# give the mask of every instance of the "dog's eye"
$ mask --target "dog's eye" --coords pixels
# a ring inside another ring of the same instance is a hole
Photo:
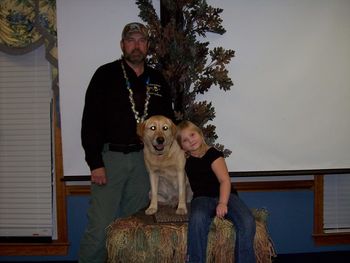
[[[153,131],[156,130],[156,126],[152,126],[149,128]]]
[[[163,126],[163,130],[165,131],[169,129],[168,126]]]

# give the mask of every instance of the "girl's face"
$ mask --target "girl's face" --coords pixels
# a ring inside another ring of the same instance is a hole
[[[202,136],[196,131],[192,129],[188,128],[186,128],[181,131],[181,146],[184,151],[189,152],[194,152],[198,150],[199,150],[202,144],[203,140]]]

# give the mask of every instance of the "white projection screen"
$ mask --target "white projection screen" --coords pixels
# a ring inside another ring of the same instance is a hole
[[[224,92],[213,86],[207,94],[198,96],[198,100],[207,100],[212,102],[217,114],[213,122],[219,137],[217,141],[233,152],[226,160],[230,172],[303,170],[316,169],[350,169],[350,0],[212,0],[207,2],[214,7],[222,8],[223,25],[227,32],[223,35],[209,34],[205,41],[209,41],[211,48],[218,46],[235,50],[236,55],[227,68],[234,83],[230,91]],[[120,33],[124,24],[130,21],[140,21],[139,10],[134,1],[92,0],[81,0],[69,1],[57,0],[60,99],[64,176],[89,175],[80,141],[81,116],[86,88],[95,69],[100,65],[111,61],[120,57]],[[154,5],[159,5],[159,1],[153,1]]]

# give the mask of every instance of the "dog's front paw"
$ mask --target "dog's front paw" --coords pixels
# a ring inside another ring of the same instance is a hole
[[[152,207],[148,207],[150,208],[146,209],[145,214],[148,215],[152,215],[156,213],[157,212],[157,208]]]
[[[175,213],[179,215],[186,215],[187,213],[187,209],[185,208],[179,208],[181,207],[177,208],[176,212]]]

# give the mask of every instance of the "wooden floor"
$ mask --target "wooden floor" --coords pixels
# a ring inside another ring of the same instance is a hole
[[[340,251],[338,252],[325,252],[315,253],[293,254],[281,254],[272,262],[277,263],[350,263],[350,251]],[[77,263],[77,261],[40,261],[40,263]],[[0,261],[2,263],[14,263],[12,262],[21,263],[33,263],[33,261],[27,261],[29,262],[24,261],[18,262],[20,261]]]
[[[277,263],[349,263],[350,261],[350,251],[341,251],[337,252],[325,252],[315,253],[293,254],[281,254],[272,262]]]

